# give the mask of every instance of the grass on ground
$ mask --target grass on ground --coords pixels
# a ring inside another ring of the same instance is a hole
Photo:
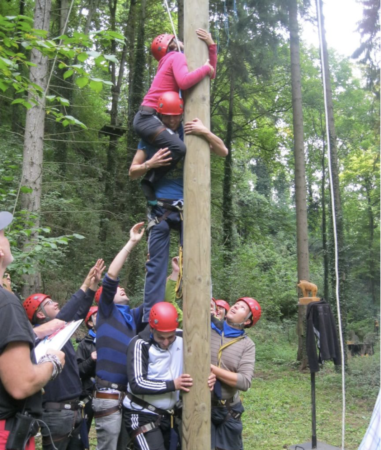
[[[263,323],[249,332],[256,345],[256,357],[255,376],[250,390],[243,395],[245,410],[243,417],[244,450],[277,450],[305,442],[311,441],[311,388],[309,371],[301,373],[295,361],[297,348],[296,343],[295,325],[290,323],[283,326]],[[349,371],[346,375],[346,415],[345,450],[357,450],[369,423],[380,385],[380,360],[379,345],[377,345],[375,355],[350,358],[348,362]],[[317,440],[341,448],[342,393],[341,372],[337,373],[332,363],[328,362],[316,375],[316,418]]]
[[[263,322],[248,332],[256,345],[256,357],[255,374],[251,389],[242,395],[245,409],[243,417],[244,450],[279,450],[311,440],[311,393],[309,372],[300,372],[295,361],[297,348],[296,325],[292,323],[277,325]],[[357,450],[369,423],[380,385],[380,349],[378,343],[374,356],[349,358],[346,376],[346,417],[345,450]],[[328,362],[316,375],[316,410],[317,440],[341,448],[342,391],[341,382],[341,372],[337,373],[332,363]],[[91,448],[95,450],[96,440],[94,424],[90,436]],[[37,439],[37,450],[42,448]]]

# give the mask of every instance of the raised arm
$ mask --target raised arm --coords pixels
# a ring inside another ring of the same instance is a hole
[[[139,222],[141,223],[136,224],[131,228],[130,233],[130,238],[126,245],[124,246],[116,256],[111,264],[107,273],[108,277],[113,280],[117,280],[120,271],[132,250],[137,244],[141,239],[144,233],[144,222]]]
[[[211,150],[217,155],[222,157],[226,157],[228,153],[228,150],[222,140],[214,134],[204,125],[200,119],[196,118],[189,122],[185,123],[184,127],[184,131],[186,135],[196,135],[201,137],[205,139],[209,143]]]

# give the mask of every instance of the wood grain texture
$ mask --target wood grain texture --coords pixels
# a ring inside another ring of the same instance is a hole
[[[183,450],[205,450],[211,447],[210,428],[210,394],[207,384],[207,379],[210,373],[210,322],[211,274],[210,262],[211,257],[210,214],[210,148],[206,141],[196,136],[186,136],[187,155],[185,163],[184,188],[185,209],[184,214],[184,364],[184,372],[193,376],[193,386],[188,394],[183,396],[184,405],[183,418]],[[208,29],[209,15],[208,0],[184,0],[184,41],[189,70],[202,66],[208,58],[207,46],[197,38],[195,31],[198,28]],[[210,127],[210,80],[209,76],[185,94],[185,121],[189,121],[197,117],[208,127]]]

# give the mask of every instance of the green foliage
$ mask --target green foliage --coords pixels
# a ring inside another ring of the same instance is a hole
[[[88,35],[75,31],[71,37],[64,35],[49,40],[47,31],[34,29],[32,19],[26,16],[0,16],[0,88],[4,93],[12,87],[16,94],[24,96],[28,94],[28,99],[21,97],[13,100],[12,105],[20,104],[29,109],[38,103],[38,98],[47,95],[39,85],[31,82],[23,69],[27,69],[34,65],[27,59],[28,51],[39,51],[43,56],[53,60],[58,59],[58,67],[66,70],[63,75],[64,80],[74,76],[78,76],[77,87],[83,87],[88,86],[97,93],[101,91],[104,85],[112,85],[111,81],[92,77],[88,69],[89,64],[107,73],[109,63],[116,60],[114,55],[104,55],[100,52],[90,50],[84,51],[85,47],[89,48],[112,40],[123,43],[125,38],[117,32],[105,30],[97,31]],[[55,106],[48,106],[45,112],[54,116],[56,121],[62,123],[64,127],[70,125],[77,125],[85,129],[87,127],[73,116],[61,113]],[[46,97],[51,102],[55,101],[64,106],[70,106],[69,100],[55,95],[50,95]]]

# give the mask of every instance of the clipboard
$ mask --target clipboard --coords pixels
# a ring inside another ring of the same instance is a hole
[[[37,364],[42,356],[46,354],[48,349],[61,350],[77,329],[83,321],[83,319],[80,320],[68,322],[60,328],[50,335],[46,337],[34,348]]]

